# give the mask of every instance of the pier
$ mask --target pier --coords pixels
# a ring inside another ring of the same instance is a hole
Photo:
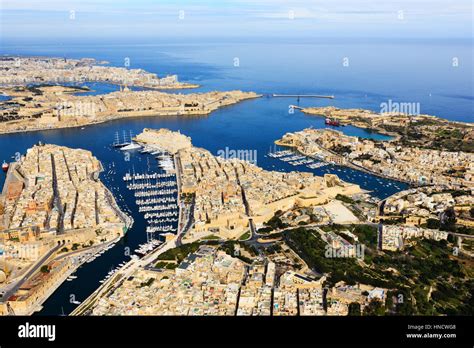
[[[335,96],[331,95],[322,95],[304,94],[273,94],[270,96],[275,97],[281,97],[300,98],[314,98],[331,99],[335,99]]]

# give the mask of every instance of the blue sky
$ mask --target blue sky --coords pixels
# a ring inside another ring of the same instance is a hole
[[[438,38],[473,38],[473,0],[293,0],[237,0],[222,1],[183,0],[179,1],[151,0],[0,0],[0,36],[5,40],[20,38],[87,38],[94,37],[117,38],[158,38],[249,37],[302,38],[325,37]]]

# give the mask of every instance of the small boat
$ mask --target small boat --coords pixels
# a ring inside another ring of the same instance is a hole
[[[9,164],[8,163],[4,161],[2,165],[2,168],[3,172],[7,172],[9,168]]]

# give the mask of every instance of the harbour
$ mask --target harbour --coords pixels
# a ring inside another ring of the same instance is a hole
[[[74,274],[75,278],[64,282],[44,304],[40,315],[64,313],[68,314],[78,306],[70,301],[70,295],[75,294],[75,301],[81,302],[95,290],[118,267],[140,256],[137,251],[146,251],[151,235],[157,240],[160,234],[168,233],[159,229],[169,225],[177,226],[179,214],[175,209],[148,211],[139,211],[141,207],[176,203],[157,200],[167,197],[178,197],[178,189],[174,186],[153,187],[149,184],[156,184],[156,173],[164,174],[166,168],[171,168],[169,159],[160,167],[156,157],[161,156],[160,152],[151,153],[137,147],[121,149],[130,144],[133,134],[138,134],[145,128],[167,128],[181,132],[192,137],[196,145],[216,153],[227,146],[237,149],[255,149],[257,153],[257,165],[265,169],[286,172],[297,170],[322,175],[328,173],[335,173],[343,180],[355,183],[382,199],[406,188],[406,184],[372,175],[364,172],[315,159],[313,163],[303,163],[309,159],[296,157],[290,162],[267,156],[269,147],[286,132],[296,131],[309,127],[326,128],[325,120],[300,113],[288,114],[289,102],[298,108],[315,104],[333,103],[333,99],[302,97],[298,100],[300,87],[284,73],[279,79],[286,81],[284,88],[279,89],[281,82],[266,82],[264,77],[249,71],[242,77],[240,71],[230,71],[231,78],[216,80],[224,72],[215,70],[212,60],[208,65],[200,66],[195,63],[163,59],[171,71],[176,71],[185,80],[193,79],[198,69],[204,76],[197,91],[221,90],[236,87],[265,94],[289,95],[285,97],[265,98],[244,101],[239,104],[214,111],[208,116],[188,117],[184,119],[175,116],[151,117],[136,117],[132,119],[119,119],[80,128],[58,129],[7,134],[0,136],[0,161],[11,162],[17,153],[21,154],[39,141],[90,150],[101,161],[104,168],[100,178],[115,197],[120,208],[134,219],[133,225],[122,239],[95,259],[88,259]],[[308,95],[319,95],[325,93],[337,95],[337,105],[377,109],[381,97],[370,91],[335,90],[336,86],[326,79],[321,81],[325,88],[314,88],[311,78],[300,75],[304,78],[300,83],[307,86]],[[346,134],[375,139],[385,140],[389,137],[351,126],[340,128]],[[449,110],[440,103],[431,113],[442,115],[463,115],[461,101],[458,109]],[[118,64],[122,61],[120,50],[105,50],[105,58]],[[70,53],[79,56],[93,56],[96,50],[83,51],[70,46]],[[53,46],[34,49],[32,53],[55,54]],[[118,86],[105,86],[97,82],[93,87],[99,95],[102,89],[118,90]],[[147,66],[146,55],[137,54],[137,66]],[[152,63],[152,70],[160,71],[159,63]],[[147,51],[139,46],[136,52],[142,53]],[[132,186],[128,189],[126,185],[145,185],[141,188]],[[3,184],[5,176],[0,174],[0,183]],[[192,52],[198,60],[200,51]],[[117,133],[119,140],[114,148]],[[255,83],[256,77],[262,81]],[[132,178],[134,170],[137,177]],[[421,101],[425,97],[417,96]],[[188,64],[189,70],[183,68]],[[403,99],[403,91],[399,95]]]

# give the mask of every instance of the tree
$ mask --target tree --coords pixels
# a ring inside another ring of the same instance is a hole
[[[48,265],[43,265],[40,269],[41,272],[44,273],[49,273],[50,271]]]
[[[436,219],[429,218],[427,221],[427,228],[430,229],[439,229],[440,227],[440,221]]]
[[[383,303],[378,299],[372,299],[369,303],[364,309],[364,316],[380,316],[385,315],[385,309]]]
[[[456,215],[453,207],[449,207],[442,213],[441,214],[440,220],[441,224],[440,229],[442,230],[451,231],[455,231]]]
[[[455,237],[451,234],[449,234],[447,238],[447,241],[451,243],[454,243],[455,241]]]
[[[356,302],[353,302],[349,304],[348,311],[348,316],[361,316],[361,308],[360,304]]]

